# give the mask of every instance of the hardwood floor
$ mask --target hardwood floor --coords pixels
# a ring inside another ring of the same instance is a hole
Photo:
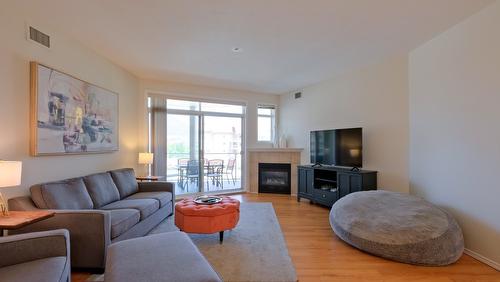
[[[409,265],[395,262],[369,255],[351,247],[336,237],[329,225],[329,209],[317,205],[313,205],[303,199],[299,204],[294,197],[282,195],[258,194],[240,194],[233,196],[244,202],[272,202],[285,237],[289,252],[297,272],[299,281],[431,281],[441,281],[445,282],[452,281],[460,282],[479,281],[483,282],[490,281],[500,281],[500,272],[466,255],[453,265],[444,267],[425,267]],[[84,281],[88,277],[88,273],[75,273],[71,276],[74,282]]]
[[[298,204],[296,198],[287,196],[254,194],[245,194],[240,196],[243,201],[267,201],[272,202],[281,225],[289,251],[300,281],[500,281],[500,272],[476,260],[465,254],[455,265],[443,267],[425,267],[415,266],[394,262],[366,254],[348,245],[335,236],[329,224],[329,209],[316,205],[312,205],[304,199]]]

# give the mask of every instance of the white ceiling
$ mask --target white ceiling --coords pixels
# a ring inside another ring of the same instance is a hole
[[[271,93],[283,93],[303,87],[394,54],[401,54],[409,51],[489,4],[493,0],[245,0],[45,0],[23,0],[40,15],[48,15],[43,20],[142,78],[166,80]],[[243,48],[243,53],[232,53],[234,47]]]

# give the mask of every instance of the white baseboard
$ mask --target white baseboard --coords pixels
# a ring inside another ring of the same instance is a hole
[[[494,261],[488,258],[487,258],[480,254],[469,249],[465,248],[464,251],[464,253],[486,264],[490,266],[499,271],[500,271],[500,263]]]

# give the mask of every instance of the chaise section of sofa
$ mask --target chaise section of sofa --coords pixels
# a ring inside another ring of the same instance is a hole
[[[147,182],[137,183],[133,169],[120,169],[102,173],[31,186],[31,197],[18,197],[9,200],[9,206],[11,210],[25,210],[48,209],[55,211],[55,216],[46,220],[38,222],[13,232],[14,234],[63,228],[69,230],[71,240],[72,266],[83,268],[104,268],[107,247],[112,243],[127,239],[144,236],[162,221],[173,214],[174,186],[167,182]]]
[[[186,233],[175,231],[148,236],[120,242],[110,245],[109,250],[107,255],[106,270],[104,277],[105,282],[129,282],[148,281],[163,282],[172,281],[195,282],[203,281],[206,282],[218,282],[222,281],[217,273],[187,235]],[[165,251],[167,245],[172,247]]]

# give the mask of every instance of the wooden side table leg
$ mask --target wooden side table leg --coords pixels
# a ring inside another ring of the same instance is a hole
[[[220,243],[221,245],[223,243],[224,233],[224,231],[220,231],[219,233],[219,237]]]

